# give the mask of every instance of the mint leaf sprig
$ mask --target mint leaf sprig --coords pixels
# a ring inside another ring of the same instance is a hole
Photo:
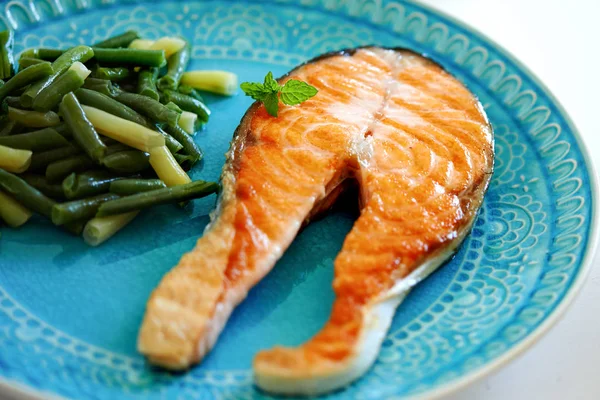
[[[253,82],[245,82],[240,85],[245,94],[255,100],[260,101],[264,104],[267,111],[271,116],[277,117],[279,108],[279,100],[286,105],[297,105],[309,99],[317,94],[318,90],[314,87],[302,81],[293,79],[288,81],[282,86],[274,79],[272,72],[268,72],[263,83]]]

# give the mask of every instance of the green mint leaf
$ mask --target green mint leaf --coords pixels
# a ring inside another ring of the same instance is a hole
[[[254,99],[263,103],[268,113],[272,116],[277,117],[279,106],[279,93],[281,93],[281,101],[287,105],[297,105],[309,99],[317,94],[318,90],[314,87],[304,82],[297,80],[290,80],[282,87],[274,78],[272,72],[268,72],[264,79],[264,83],[250,82],[243,82],[240,86],[244,93]]]
[[[266,96],[270,92],[265,89],[264,85],[260,83],[245,82],[240,85],[240,87],[246,95],[256,100],[262,101]]]
[[[281,86],[278,83],[274,78],[272,72],[269,71],[264,80],[264,84],[263,84],[266,90],[270,92],[278,92],[281,90]]]
[[[284,104],[289,105],[297,105],[303,102],[316,95],[318,91],[316,88],[302,81],[296,80],[288,80],[281,90],[281,99]]]
[[[279,100],[278,95],[275,91],[275,93],[270,93],[262,100],[265,107],[267,111],[271,116],[276,117],[278,116],[278,110],[279,104],[278,106]]]

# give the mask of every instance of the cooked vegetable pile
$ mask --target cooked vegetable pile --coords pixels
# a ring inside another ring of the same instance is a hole
[[[91,46],[78,46],[63,50],[41,48],[25,50],[16,63],[13,54],[13,36],[9,30],[0,33],[0,219],[13,228],[27,223],[33,212],[45,216],[55,224],[77,235],[82,234],[87,244],[97,245],[105,241],[134,218],[140,210],[154,205],[170,203],[178,204],[216,192],[219,186],[215,182],[191,181],[186,172],[202,159],[202,154],[192,137],[209,120],[210,112],[197,89],[225,95],[233,94],[237,86],[237,76],[223,71],[185,71],[191,56],[191,47],[184,39],[167,37],[154,41],[140,39],[136,32],[130,31]]]

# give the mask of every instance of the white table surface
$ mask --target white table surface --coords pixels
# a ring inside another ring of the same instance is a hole
[[[420,0],[426,4],[438,9],[470,25],[501,45],[531,69],[546,85],[560,101],[572,118],[591,151],[596,166],[600,166],[600,102],[597,97],[600,92],[600,0]],[[560,322],[536,344],[513,362],[491,375],[448,397],[449,400],[519,400],[600,399],[600,253],[593,262],[592,270],[582,291]]]

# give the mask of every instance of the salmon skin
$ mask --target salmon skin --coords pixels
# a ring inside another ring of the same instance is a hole
[[[149,299],[137,346],[150,362],[173,370],[185,369],[200,361],[214,344],[234,307],[245,298],[249,290],[269,272],[295,237],[304,222],[319,212],[326,211],[352,179],[359,185],[361,212],[336,259],[333,287],[336,297],[328,323],[311,340],[296,348],[277,347],[258,353],[253,364],[256,385],[272,393],[314,395],[337,389],[360,377],[374,362],[395,311],[409,290],[451,256],[470,230],[484,197],[493,169],[493,131],[478,100],[460,82],[430,60],[408,50],[367,47],[324,55],[300,66],[278,81],[300,79],[319,89],[317,95],[300,105],[280,109],[279,118],[270,117],[261,103],[251,105],[235,133],[222,175],[223,189],[210,225],[192,250],[167,274]]]

